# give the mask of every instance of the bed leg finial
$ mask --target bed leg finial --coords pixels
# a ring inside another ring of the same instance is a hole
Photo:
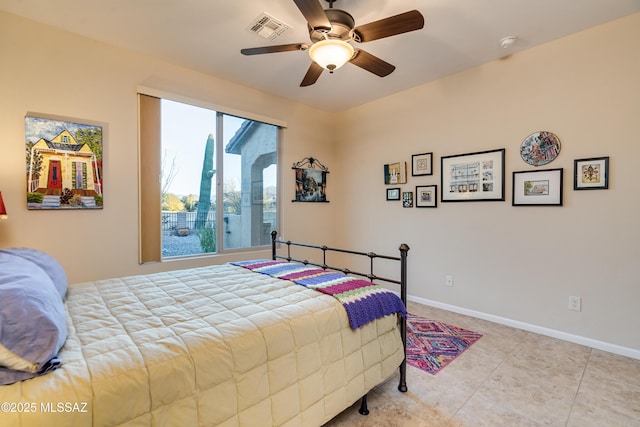
[[[369,411],[367,407],[367,396],[366,394],[362,397],[361,401],[361,405],[359,411],[360,414],[365,416],[369,414]]]
[[[406,381],[406,356],[399,368],[400,374],[400,378],[398,386],[399,391],[404,393],[408,391],[408,389]],[[406,344],[405,346],[405,354],[406,352]],[[406,342],[406,337],[405,339],[405,344]]]

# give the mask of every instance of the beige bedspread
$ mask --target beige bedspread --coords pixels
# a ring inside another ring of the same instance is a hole
[[[343,307],[333,298],[298,285],[229,265],[223,265],[86,283],[70,286],[66,305],[69,315],[69,336],[60,354],[64,366],[49,374],[0,388],[0,425],[25,425],[103,426],[112,425],[143,426],[195,426],[222,425],[226,426],[321,425],[356,401],[370,389],[394,373],[404,356],[395,316],[387,316],[355,331],[351,330]]]

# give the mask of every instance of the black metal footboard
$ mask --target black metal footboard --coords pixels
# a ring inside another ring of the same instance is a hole
[[[319,246],[282,240],[278,240],[276,231],[271,231],[272,243],[272,260],[281,259],[298,262],[323,268],[342,272],[345,274],[359,276],[368,278],[371,282],[380,281],[400,285],[400,297],[406,308],[407,305],[407,257],[410,247],[404,243],[399,246],[400,256],[398,257],[383,255],[379,255],[372,252],[361,252],[349,250],[333,248],[325,246]],[[326,264],[326,256],[327,252],[335,252],[348,254],[365,256],[370,259],[370,269],[368,273],[359,272]],[[374,259],[383,259],[400,262],[400,276],[399,280],[378,276],[374,274]],[[291,255],[291,247],[293,246],[309,248],[321,250],[323,254],[323,260],[322,264],[311,262],[307,260],[293,258]],[[404,349],[405,357],[399,368],[400,372],[400,379],[398,387],[398,391],[405,392],[408,390],[406,383],[406,318],[399,316],[399,325]],[[277,244],[285,244],[287,247],[287,256],[277,254]],[[369,413],[366,409],[366,394],[363,398],[362,408],[360,412],[364,414]]]

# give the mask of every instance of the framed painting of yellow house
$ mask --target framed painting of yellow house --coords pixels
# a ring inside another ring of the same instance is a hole
[[[66,119],[28,113],[25,117],[25,138],[27,201],[27,209],[103,209],[102,155],[103,149],[103,125],[78,122],[72,119]]]

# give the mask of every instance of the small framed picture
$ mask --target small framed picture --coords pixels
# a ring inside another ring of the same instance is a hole
[[[513,195],[512,206],[562,206],[563,198],[563,168],[558,169],[553,169],[529,171],[523,171],[513,172]]]
[[[403,207],[408,208],[414,207],[413,206],[413,192],[403,192],[403,197],[402,199]]]
[[[598,158],[578,159],[574,160],[574,190],[587,190],[608,189],[608,179],[609,157],[602,157]]]
[[[386,200],[391,201],[396,200],[400,200],[400,188],[388,188],[386,191]]]
[[[416,207],[418,208],[422,207],[429,208],[433,208],[437,207],[437,185],[427,185],[425,186],[416,186]]]
[[[406,169],[406,162],[402,161],[404,162],[399,162],[387,164],[384,165],[384,183],[387,185],[392,185],[403,184],[407,182]]]
[[[424,153],[412,155],[412,176],[431,175],[433,174],[432,169],[432,153]]]

